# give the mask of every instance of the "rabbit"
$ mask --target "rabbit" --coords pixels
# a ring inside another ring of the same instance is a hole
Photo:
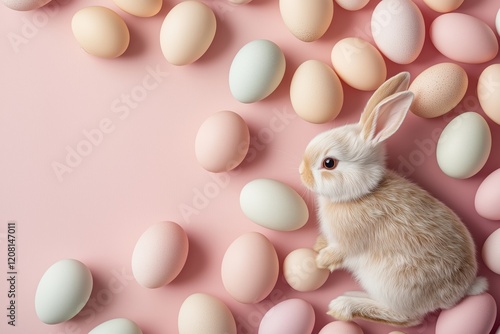
[[[420,187],[386,168],[384,141],[396,132],[402,123],[413,101],[413,93],[408,90],[410,76],[408,72],[402,72],[383,83],[369,99],[358,123],[349,124],[320,133],[307,145],[299,170],[301,180],[305,187],[315,193],[320,233],[314,248],[317,252],[316,263],[319,268],[327,268],[331,271],[341,268],[349,271],[365,291],[346,292],[330,302],[328,314],[339,320],[347,321],[357,318],[403,327],[419,325],[428,313],[441,309],[451,308],[465,296],[481,294],[488,288],[488,282],[484,277],[477,277],[477,265],[474,241],[469,232],[458,216],[449,208]]]

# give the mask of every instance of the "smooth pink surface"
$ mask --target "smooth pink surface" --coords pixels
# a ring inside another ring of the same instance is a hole
[[[371,93],[354,90],[343,83],[345,98],[344,107],[335,121],[321,125],[307,123],[294,114],[289,98],[289,86],[294,71],[303,61],[314,58],[329,64],[332,46],[341,38],[357,36],[373,42],[369,29],[371,14],[378,1],[373,0],[360,11],[350,12],[336,6],[332,25],[321,39],[312,43],[301,42],[289,32],[280,18],[278,2],[273,0],[255,0],[244,6],[232,6],[221,0],[205,0],[217,15],[218,29],[213,43],[204,56],[191,65],[180,67],[169,65],[160,51],[159,32],[164,16],[178,1],[166,0],[160,14],[151,18],[136,18],[117,9],[111,2],[54,0],[51,6],[32,12],[17,12],[0,5],[0,81],[2,89],[0,95],[0,268],[0,308],[6,313],[7,221],[17,221],[17,327],[7,326],[4,314],[0,319],[0,334],[42,334],[85,333],[101,322],[117,317],[126,317],[136,322],[146,334],[176,333],[178,311],[185,298],[195,292],[209,293],[223,300],[234,314],[240,333],[256,333],[260,320],[269,308],[286,299],[302,298],[312,304],[316,314],[315,333],[332,320],[326,313],[329,301],[347,290],[360,289],[347,272],[334,272],[322,288],[310,293],[297,292],[287,285],[281,273],[276,286],[268,298],[259,304],[245,305],[234,301],[224,289],[220,275],[222,257],[229,244],[242,233],[258,230],[273,242],[281,263],[288,252],[301,247],[312,247],[317,233],[314,213],[304,228],[293,232],[268,231],[246,219],[239,206],[239,192],[246,183],[255,178],[274,178],[291,186],[304,196],[312,214],[314,210],[313,196],[299,183],[298,168],[305,146],[318,132],[356,120]],[[435,144],[442,129],[455,115],[472,109],[484,115],[476,95],[477,78],[486,65],[500,62],[498,57],[482,65],[461,64],[469,75],[469,87],[465,97],[451,113],[436,119],[422,119],[410,113],[401,130],[388,142],[389,166],[418,183],[454,209],[468,225],[479,250],[488,235],[500,227],[498,222],[482,218],[475,212],[474,201],[477,188],[485,177],[500,167],[500,127],[487,119],[493,135],[493,154],[481,172],[466,181],[448,178],[438,168],[435,156]],[[165,287],[153,290],[144,289],[134,281],[131,271],[131,255],[138,237],[152,224],[166,220],[176,221],[185,229],[190,241],[190,252],[185,266],[177,278]],[[34,308],[34,295],[38,281],[49,265],[63,258],[75,258],[85,263],[93,273],[95,286],[88,305],[74,320],[58,325],[45,325],[37,319]],[[254,104],[243,104],[232,98],[228,84],[229,67],[236,52],[246,43],[258,37],[273,40],[282,48],[287,60],[285,76],[277,90],[267,98]],[[221,174],[209,174],[195,161],[194,142],[198,128],[208,116],[220,110],[233,110],[241,115],[250,126],[251,142],[246,160],[236,170]],[[128,24],[131,34],[131,46],[122,57],[110,61],[93,57],[80,50],[71,32],[71,16],[86,5],[103,5],[115,9]],[[436,50],[427,36],[422,54],[411,65],[398,65],[386,60],[390,77],[405,69],[414,77],[433,64],[450,61]],[[457,10],[483,19],[492,29],[499,4],[489,0],[468,0]],[[500,303],[500,276],[488,271],[479,256],[481,274],[489,279],[491,295]],[[420,327],[401,330],[408,334],[434,334],[437,314],[431,314]],[[387,334],[397,328],[358,320],[365,334]],[[439,15],[417,0],[428,29],[431,22]],[[492,329],[497,330],[500,322],[498,318]]]

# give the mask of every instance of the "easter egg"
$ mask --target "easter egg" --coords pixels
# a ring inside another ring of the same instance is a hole
[[[5,6],[6,6],[11,9],[21,11],[27,11],[34,10],[43,6],[50,2],[52,0],[2,0]]]
[[[133,251],[132,258],[132,272],[137,282],[142,286],[148,288],[158,288],[169,283],[176,278],[183,268],[187,258],[189,245],[188,244],[188,238],[183,228],[176,223],[168,221],[152,224],[140,237],[137,242]]]
[[[346,10],[353,11],[359,10],[363,8],[368,4],[369,0],[335,0],[337,4],[341,7]]]
[[[303,292],[308,292],[316,290],[322,286],[328,278],[330,274],[329,270],[324,268],[317,268],[316,261],[317,252],[311,249],[305,248],[299,248],[289,253],[286,257],[283,263],[283,267],[284,277],[288,284],[295,290]]]
[[[500,84],[499,86],[500,78],[500,64],[492,64],[484,69],[481,73],[479,77],[477,88],[478,99],[483,110],[487,116],[497,124],[500,124]]]
[[[41,278],[37,287],[35,297],[35,307],[36,313],[39,319],[46,324],[57,324],[68,320],[72,318],[80,312],[89,300],[93,285],[93,280],[91,272],[82,262],[72,259],[64,259],[55,263],[47,269]]]
[[[466,112],[454,118],[454,119],[445,127],[440,136],[437,144],[436,153],[438,165],[445,174],[453,178],[464,179],[471,177],[480,171],[487,161],[490,154],[492,142],[491,132],[487,123],[482,116],[475,112]]]
[[[279,264],[277,254],[275,249],[271,242],[263,235],[257,232],[247,232],[233,241],[227,249],[222,260],[221,273],[222,281],[225,289],[236,301],[247,304],[253,304],[261,301],[268,296],[274,287],[277,281],[279,270]]]
[[[500,229],[497,229],[488,237],[483,245],[482,252],[482,257],[484,262],[489,269],[500,276]]]
[[[164,56],[169,63],[180,66],[190,64],[194,62],[204,55],[210,46],[215,36],[217,23],[215,15],[211,8],[202,2],[193,0],[187,0],[179,3],[170,10],[163,21],[160,31],[160,45]]]
[[[394,62],[400,64],[408,64],[414,61],[419,55],[423,47],[425,38],[425,25],[423,16],[418,7],[412,0],[392,0],[390,1],[381,1],[374,10],[371,19],[371,27],[372,33],[375,43],[381,52],[388,58]]]
[[[435,11],[442,13],[445,13],[453,11],[457,9],[461,6],[464,1],[465,0],[423,0],[426,5]]]
[[[259,326],[258,334],[311,334],[315,321],[315,315],[314,310],[310,304],[302,299],[296,298],[283,301],[269,309],[263,317]]]
[[[292,79],[290,89],[290,97],[292,105],[296,113],[303,119],[312,123],[325,123],[334,119],[340,113],[344,99],[342,86],[340,80],[334,71],[329,66],[318,60],[308,60],[300,65],[295,72]]]
[[[326,325],[320,330],[318,334],[363,334],[363,331],[359,325],[353,322],[345,321],[333,321]]]
[[[237,167],[244,159],[248,151],[250,143],[250,132],[246,123],[242,117],[231,111],[220,111],[208,117],[201,125],[197,133],[195,141],[195,154],[198,161],[201,166],[208,171],[216,173],[229,171]]]
[[[319,39],[327,30],[331,23],[334,12],[333,0],[313,0],[309,1],[297,0],[280,0],[279,5],[281,16],[286,26],[293,35],[304,42],[310,42]]]
[[[497,169],[486,177],[482,182],[478,188],[476,192],[475,201],[475,208],[478,214],[484,218],[492,220],[500,220],[500,206],[498,205],[500,202],[500,169]]]
[[[498,34],[500,35],[500,9],[499,9],[495,18],[495,27]]]
[[[113,0],[114,2],[119,8],[128,13],[140,17],[150,17],[155,15],[161,10],[163,2],[162,0],[144,0],[140,1],[132,0]]]
[[[231,93],[235,99],[243,103],[251,103],[259,101],[267,97],[278,87],[282,80],[285,72],[286,63],[284,54],[277,44],[271,41],[263,39],[251,41],[242,47],[234,57],[229,70],[229,85]]]
[[[497,55],[499,46],[496,36],[491,28],[484,22],[470,15],[462,13],[447,13],[439,16],[432,22],[430,29],[430,37],[432,42],[439,52],[445,56],[455,61],[467,63],[476,64],[487,62],[491,60]]]
[[[91,330],[88,334],[107,334],[111,333],[130,334],[142,334],[142,331],[136,323],[128,319],[124,318],[115,318],[102,323]]]
[[[420,73],[414,80],[408,89],[414,93],[414,99],[410,109],[415,114],[421,117],[428,118],[438,117],[443,115],[456,107],[465,95],[468,85],[468,77],[466,71],[459,65],[452,63],[441,63],[432,66]]]
[[[367,91],[375,90],[385,81],[387,74],[387,70],[385,62],[379,51],[372,45],[368,42],[360,38],[354,37],[348,37],[337,42],[334,46],[331,53],[331,59],[334,70],[342,80],[352,87],[360,90]]]

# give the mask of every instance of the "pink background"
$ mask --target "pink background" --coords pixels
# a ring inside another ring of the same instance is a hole
[[[221,298],[233,312],[241,333],[256,333],[260,319],[269,308],[284,299],[299,297],[311,302],[316,312],[315,333],[332,319],[325,315],[328,300],[357,285],[347,272],[334,272],[322,289],[309,293],[296,292],[287,285],[281,273],[275,289],[268,299],[257,305],[243,305],[233,300],[223,288],[220,276],[220,264],[226,248],[239,235],[248,231],[261,231],[275,244],[281,263],[290,250],[313,245],[316,234],[313,198],[300,183],[298,169],[303,150],[314,135],[333,126],[356,120],[370,93],[357,91],[344,84],[345,102],[342,112],[333,123],[321,125],[309,124],[296,116],[289,101],[289,84],[294,71],[306,59],[319,59],[330,65],[330,52],[336,40],[353,35],[372,41],[369,26],[370,15],[378,1],[373,0],[362,11],[348,12],[336,6],[332,25],[321,39],[312,43],[301,42],[289,33],[280,17],[278,1],[256,0],[245,6],[232,6],[221,0],[204,0],[215,11],[218,24],[215,40],[206,54],[194,64],[182,67],[170,66],[163,57],[159,44],[159,30],[165,14],[179,1],[166,0],[160,13],[152,18],[137,18],[120,11],[111,1],[97,0],[80,1],[54,0],[51,6],[31,12],[17,12],[0,5],[0,85],[0,269],[6,274],[6,240],[7,221],[17,221],[18,285],[16,328],[6,325],[6,279],[0,279],[0,332],[12,334],[36,333],[41,334],[85,333],[106,319],[126,317],[137,322],[146,334],[176,333],[178,309],[185,298],[193,292],[206,292]],[[479,250],[488,235],[500,227],[499,223],[482,219],[475,211],[473,204],[476,189],[485,177],[500,166],[499,144],[500,127],[488,120],[493,134],[493,149],[489,162],[479,174],[467,180],[455,180],[444,175],[437,166],[433,144],[422,148],[422,144],[437,140],[436,134],[457,114],[467,110],[482,112],[476,96],[477,78],[488,64],[462,65],[469,75],[469,88],[465,98],[451,114],[429,121],[410,114],[402,128],[389,142],[390,166],[421,185],[456,210],[470,228]],[[185,268],[171,284],[156,290],[142,289],[131,276],[131,253],[138,238],[150,225],[161,220],[172,220],[182,225],[189,236],[190,252]],[[63,324],[48,326],[37,319],[34,309],[34,295],[38,281],[48,266],[63,258],[75,258],[87,264],[93,274],[95,283],[89,304],[76,318]],[[278,232],[265,229],[249,221],[239,207],[239,189],[253,178],[274,178],[290,185],[305,197],[312,214],[307,226],[295,232]],[[227,77],[232,59],[241,46],[257,38],[271,39],[283,49],[287,62],[285,77],[278,89],[268,99],[252,104],[241,104],[230,95]],[[247,159],[237,170],[215,176],[203,170],[194,157],[194,139],[198,128],[205,118],[217,111],[226,109],[237,112],[248,122],[253,140]],[[116,9],[128,24],[131,34],[131,46],[122,57],[112,60],[99,59],[83,52],[76,43],[70,28],[72,14],[91,3]],[[52,166],[55,162],[64,163],[69,149],[75,149],[85,141],[85,133],[104,124],[109,130],[71,170],[58,178]],[[427,38],[424,51],[413,65],[398,65],[386,60],[390,76],[404,70],[410,71],[414,77],[427,67],[448,60],[435,49]],[[459,10],[481,18],[493,28],[498,1],[467,0]],[[500,302],[500,277],[488,270],[480,259],[480,274],[489,278],[491,294]],[[395,328],[358,321],[366,334],[386,334]],[[403,331],[407,333],[434,333],[436,315],[430,315],[424,325]],[[155,71],[158,84],[143,96],[143,78]],[[420,0],[416,0],[424,15],[427,28],[438,13],[432,11]],[[127,107],[119,99],[132,93],[138,101]],[[15,36],[23,40],[18,46],[9,41]],[[190,215],[181,213],[191,207]]]

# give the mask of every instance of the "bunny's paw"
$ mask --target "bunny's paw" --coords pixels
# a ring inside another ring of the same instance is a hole
[[[346,296],[339,296],[330,302],[329,307],[329,311],[326,313],[338,320],[347,321],[351,321],[354,317],[353,313],[354,309],[353,298]]]
[[[318,268],[328,268],[331,272],[340,267],[342,263],[342,257],[331,247],[325,247],[319,251],[317,256],[316,257],[316,264]]]

